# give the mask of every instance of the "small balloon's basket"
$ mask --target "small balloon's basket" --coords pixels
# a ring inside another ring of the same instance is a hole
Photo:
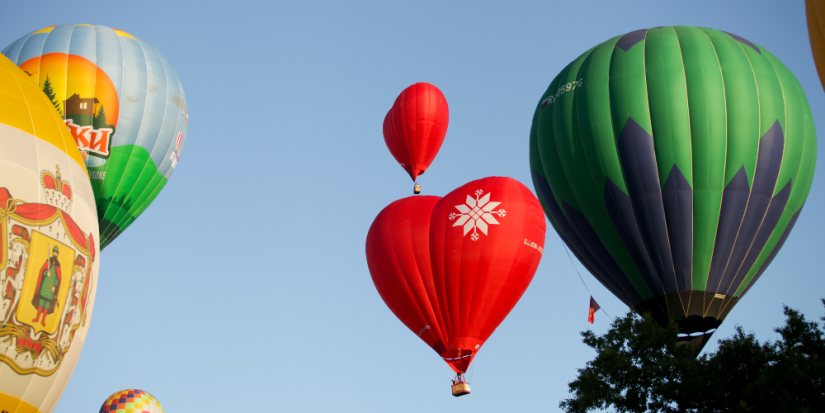
[[[459,373],[453,381],[453,383],[451,387],[453,396],[458,397],[472,393],[471,392],[470,385],[464,380],[463,374]]]
[[[459,383],[451,386],[452,388],[452,395],[456,397],[458,397],[469,394],[471,393],[470,386],[468,383]]]
[[[415,181],[414,190],[414,194],[420,194],[421,190],[421,189],[420,185],[416,182]]]

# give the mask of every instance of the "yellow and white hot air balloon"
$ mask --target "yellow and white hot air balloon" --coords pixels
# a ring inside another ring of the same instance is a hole
[[[54,409],[74,369],[85,341],[94,301],[99,263],[99,231],[93,192],[87,170],[72,136],[52,103],[24,72],[4,56],[0,56],[0,299],[0,411],[11,413],[48,413]]]

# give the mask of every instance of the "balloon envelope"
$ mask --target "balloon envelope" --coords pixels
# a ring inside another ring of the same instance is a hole
[[[12,413],[52,412],[75,367],[85,341],[94,302],[99,265],[98,226],[93,193],[81,155],[62,119],[50,101],[25,73],[4,56],[0,56],[0,411]]]
[[[825,87],[825,3],[821,0],[806,0],[806,14],[809,37],[815,64],[818,72],[821,84]]]
[[[162,55],[150,45],[126,32],[102,26],[79,24],[47,27],[24,36],[4,49],[3,53],[24,70],[33,82],[43,90],[61,114],[81,151],[89,171],[95,195],[100,225],[101,243],[103,249],[134,221],[158,195],[175,169],[186,139],[188,117],[184,93],[175,71]]]
[[[417,83],[403,90],[385,117],[383,128],[385,143],[394,157],[415,181],[419,175],[424,173],[436,156],[442,144],[446,134],[449,121],[449,111],[445,97],[438,88],[428,83]]]
[[[534,184],[546,213],[559,235],[591,273],[622,301],[639,311],[648,311],[663,324],[672,319],[680,323],[682,341],[690,341],[698,352],[727,314],[766,269],[795,224],[811,186],[816,157],[816,136],[806,96],[793,74],[768,51],[739,36],[711,29],[679,26],[634,31],[602,43],[575,59],[552,82],[535,109],[531,134],[530,159]]]
[[[466,371],[474,356],[515,305],[529,285],[540,261],[545,233],[545,221],[539,202],[525,186],[510,178],[490,177],[468,183],[442,198],[427,196],[405,198],[392,203],[377,216],[368,233],[366,247],[368,265],[376,288],[386,304],[409,329],[432,348],[457,372]]]
[[[164,411],[155,397],[145,391],[134,389],[128,389],[113,393],[104,403],[98,413],[164,413]]]

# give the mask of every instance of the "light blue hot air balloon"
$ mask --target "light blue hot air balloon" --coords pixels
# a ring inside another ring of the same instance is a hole
[[[134,221],[158,195],[175,169],[186,139],[188,115],[184,93],[175,71],[168,62],[154,47],[124,31],[97,25],[80,24],[48,27],[23,36],[1,52],[25,71],[33,82],[39,85],[61,114],[79,147],[89,172],[95,196],[101,236],[100,244],[103,249]]]

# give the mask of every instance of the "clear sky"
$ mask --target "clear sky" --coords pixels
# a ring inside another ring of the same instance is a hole
[[[531,188],[528,155],[529,130],[535,105],[557,72],[591,46],[632,30],[667,25],[705,26],[737,34],[772,51],[799,79],[811,104],[819,137],[825,133],[825,97],[811,56],[802,1],[711,0],[673,1],[654,0],[459,2],[433,1],[270,1],[87,0],[82,2],[5,0],[0,6],[0,49],[26,34],[50,25],[87,23],[119,28],[154,45],[175,68],[186,92],[189,118],[187,143],[173,177],[151,207],[102,254],[97,297],[86,346],[56,413],[95,412],[113,391],[135,387],[156,395],[168,413],[266,411],[303,412],[340,411],[457,412],[556,411],[577,371],[595,354],[581,342],[580,330],[606,331],[611,317],[628,310],[578,264],[585,282],[603,309],[592,326],[586,322],[589,295],[549,224],[543,260],[528,291],[477,356],[469,372],[474,394],[457,399],[450,396],[450,367],[391,314],[375,290],[366,265],[364,243],[371,221],[389,202],[411,195],[411,181],[383,144],[382,121],[398,93],[413,82],[427,81],[441,88],[450,105],[450,125],[443,147],[421,182],[425,194],[442,195],[471,180],[494,175],[512,176]],[[783,323],[783,303],[818,321],[825,311],[818,300],[825,295],[823,248],[825,188],[820,164],[804,211],[786,244],[765,274],[730,314],[714,337],[728,337],[738,323],[762,340],[778,337],[772,330]],[[704,351],[715,350],[714,338]]]

